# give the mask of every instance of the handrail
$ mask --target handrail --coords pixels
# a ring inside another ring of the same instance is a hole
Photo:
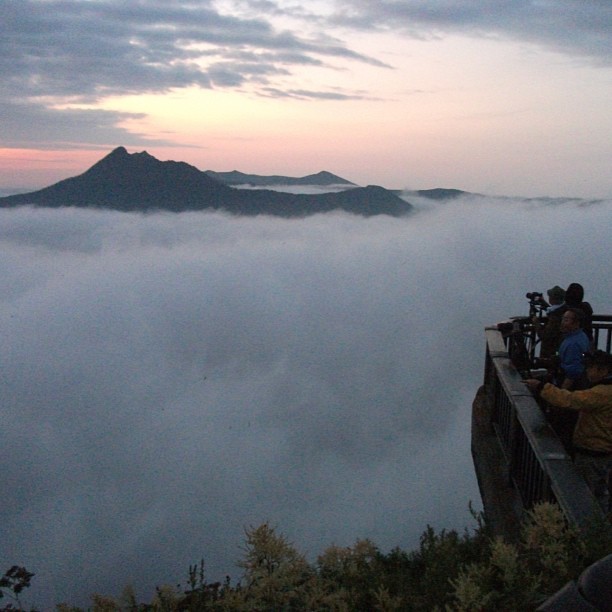
[[[502,334],[497,328],[486,328],[487,351],[486,355],[484,384],[491,422],[501,448],[511,483],[520,495],[523,508],[528,509],[537,503],[547,501],[556,502],[570,524],[585,525],[595,517],[603,518],[603,513],[583,478],[577,471],[571,459],[530,392],[521,381],[521,376],[508,355]],[[612,327],[599,316],[593,320],[599,342],[603,336],[599,330],[608,329],[606,341],[609,345]],[[612,317],[606,317],[612,323]]]
[[[594,346],[607,352],[612,353],[612,315],[593,315],[592,322],[593,320],[593,330]]]

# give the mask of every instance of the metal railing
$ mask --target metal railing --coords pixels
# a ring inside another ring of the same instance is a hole
[[[484,384],[491,422],[499,443],[506,464],[508,477],[513,487],[519,494],[524,509],[529,509],[538,502],[550,501],[558,504],[569,523],[579,525],[586,524],[595,517],[602,517],[603,513],[585,482],[575,468],[573,462],[531,393],[522,382],[522,377],[510,358],[502,333],[495,327],[485,329],[487,346],[484,377]],[[593,330],[597,347],[610,352],[612,333],[612,316],[597,315],[593,317]]]
[[[603,350],[611,354],[612,350],[612,315],[593,315],[593,327],[594,347]]]

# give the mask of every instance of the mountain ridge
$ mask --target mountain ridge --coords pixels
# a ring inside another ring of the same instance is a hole
[[[0,208],[28,205],[58,208],[68,206],[143,212],[157,210],[177,212],[192,210],[219,210],[238,215],[253,215],[264,214],[287,217],[298,217],[339,210],[363,216],[383,214],[400,217],[413,211],[412,205],[387,189],[378,186],[352,187],[341,191],[318,194],[293,194],[264,189],[252,190],[237,189],[184,162],[160,161],[145,151],[130,154],[123,146],[114,149],[82,174],[66,179],[39,190],[0,198]],[[324,172],[324,178],[341,178]]]
[[[280,175],[264,175],[248,174],[235,170],[228,172],[216,172],[209,169],[206,174],[228,185],[246,185],[255,186],[288,185],[292,186],[307,185],[327,186],[332,185],[344,185],[357,187],[357,185],[343,178],[326,171],[321,171],[317,173],[301,177],[292,177]]]

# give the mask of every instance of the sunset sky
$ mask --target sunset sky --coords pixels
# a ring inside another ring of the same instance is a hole
[[[375,0],[130,0],[0,0],[0,188],[38,188],[80,173],[117,146],[126,146],[129,152],[145,150],[160,159],[182,160],[204,169],[299,176],[327,170],[359,184],[412,189],[452,187],[491,195],[612,197],[612,112],[611,59],[612,3],[607,0]]]

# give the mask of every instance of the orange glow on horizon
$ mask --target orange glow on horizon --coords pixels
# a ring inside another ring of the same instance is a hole
[[[42,188],[59,181],[85,172],[88,168],[106,154],[103,149],[72,149],[62,150],[18,149],[0,148],[0,187],[7,188],[22,188],[35,189]]]

